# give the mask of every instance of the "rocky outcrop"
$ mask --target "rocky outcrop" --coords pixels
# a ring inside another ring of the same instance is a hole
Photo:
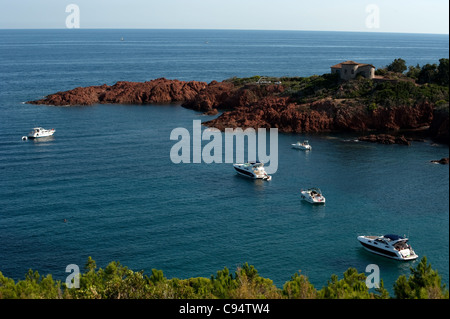
[[[259,101],[263,98],[269,96],[273,96],[283,92],[284,90],[283,86],[279,85],[266,85],[262,86],[256,85],[248,85],[237,88],[230,82],[225,81],[221,82],[213,81],[197,94],[194,99],[188,100],[182,104],[184,107],[195,110],[204,112],[208,112],[214,108],[218,109],[227,110],[235,109],[241,107],[247,107]]]
[[[433,107],[428,103],[422,103],[411,107],[407,106],[394,108],[379,108],[374,111],[368,111],[364,104],[357,101],[341,100],[328,98],[304,104],[297,104],[288,97],[272,96],[267,96],[254,102],[243,105],[238,105],[234,110],[224,113],[215,119],[204,124],[215,127],[222,130],[227,127],[277,127],[281,132],[294,133],[322,132],[327,131],[345,131],[358,132],[376,130],[383,131],[390,130],[395,131],[401,129],[415,129],[425,126],[431,122]],[[404,143],[399,139],[396,143]],[[387,138],[386,143],[391,140]]]
[[[401,129],[417,129],[421,127],[429,125],[433,117],[433,106],[427,102],[420,103],[413,106],[401,106],[389,108],[385,107],[378,107],[376,110],[370,111],[360,105],[352,106],[351,103],[347,106],[345,102],[336,116],[336,128],[342,130],[358,131],[377,130],[391,130],[395,131]]]
[[[122,81],[110,86],[106,85],[74,88],[76,89],[52,94],[40,100],[27,102],[32,104],[63,105],[122,104],[182,103],[184,107],[212,115],[218,114],[218,110],[224,111],[220,116],[203,124],[223,130],[236,127],[247,128],[278,128],[280,132],[295,133],[346,131],[356,132],[375,131],[397,131],[403,129],[413,130],[430,125],[430,133],[440,142],[449,143],[449,125],[448,112],[443,114],[434,112],[434,105],[427,102],[420,102],[413,106],[379,107],[368,109],[364,101],[356,99],[338,99],[330,97],[324,98],[307,103],[299,103],[294,97],[283,94],[284,86],[276,84],[265,85],[249,84],[237,87],[231,81],[213,82],[183,81],[160,78],[146,82],[130,82]],[[370,135],[359,140],[389,144],[403,144],[408,145],[409,141],[403,138],[384,135]]]
[[[400,136],[395,136],[387,134],[371,134],[371,135],[360,137],[357,139],[360,141],[375,143],[386,144],[396,144],[405,145],[409,146],[411,144],[409,140],[405,138],[406,137],[402,135]]]
[[[430,125],[429,132],[431,137],[437,142],[448,144],[450,144],[450,138],[449,131],[450,133],[449,119],[448,104],[446,109],[435,110],[433,113],[433,118]]]
[[[161,78],[146,82],[132,82],[122,81],[110,86],[105,84],[100,86],[81,87],[70,90],[49,95],[43,99],[27,102],[31,104],[41,104],[61,106],[72,105],[112,104],[145,104],[160,103],[183,102],[187,100],[194,99],[199,92],[208,85],[204,82],[192,81],[188,82]]]
[[[209,112],[214,109],[218,109],[226,108],[227,104],[226,102],[234,92],[234,86],[232,83],[212,81],[195,95],[192,99],[186,99],[182,105],[187,108],[199,111],[205,112]]]
[[[203,123],[207,126],[211,126],[223,130],[227,128],[241,127],[242,128],[278,128],[280,132],[292,133],[330,131],[333,127],[333,118],[324,110],[309,110],[305,112],[302,106],[292,102],[288,97],[267,96],[247,105],[239,106],[233,110],[225,113],[213,120]]]
[[[447,157],[448,158],[443,158],[439,160],[432,160],[431,162],[433,163],[446,165],[449,164],[449,158]]]

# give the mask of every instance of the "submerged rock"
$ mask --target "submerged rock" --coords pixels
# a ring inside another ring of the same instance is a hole
[[[448,158],[443,158],[439,160],[432,160],[431,162],[433,163],[447,165],[445,164],[449,164],[449,158],[447,157]]]
[[[374,143],[387,144],[394,144],[405,145],[409,146],[411,144],[403,135],[401,136],[395,136],[386,134],[382,134],[374,135],[376,134],[371,134],[371,135],[359,137],[358,140],[361,141]]]

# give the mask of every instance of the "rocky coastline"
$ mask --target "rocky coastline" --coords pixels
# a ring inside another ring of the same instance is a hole
[[[416,130],[426,127],[423,131],[423,135],[441,143],[449,144],[449,124],[448,113],[435,112],[435,105],[428,101],[416,101],[413,106],[403,105],[392,107],[379,106],[370,110],[359,99],[337,98],[329,95],[307,101],[301,101],[292,94],[286,94],[288,89],[282,84],[265,84],[249,83],[239,85],[227,80],[221,82],[215,81],[210,82],[169,80],[164,78],[143,82],[133,82],[121,81],[111,86],[107,85],[80,87],[67,91],[51,94],[42,99],[26,103],[62,106],[105,104],[146,104],[179,103],[184,107],[211,115],[217,114],[219,110],[223,113],[215,119],[205,122],[204,125],[223,130],[228,127],[255,128],[264,128],[277,127],[280,132],[289,133],[333,132],[370,132],[369,136],[362,136],[358,140],[378,143],[410,145],[406,137],[398,137],[388,134],[374,134],[374,132],[396,132],[400,130]]]

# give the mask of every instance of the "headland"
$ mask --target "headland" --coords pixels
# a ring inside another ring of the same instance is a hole
[[[106,84],[86,87],[80,87],[67,91],[51,94],[42,99],[26,103],[62,106],[103,104],[146,104],[179,103],[184,107],[211,115],[221,114],[216,118],[202,124],[222,130],[229,128],[278,128],[279,132],[289,133],[338,132],[356,132],[361,135],[360,140],[388,144],[400,144],[409,145],[411,140],[430,138],[437,142],[449,144],[449,110],[448,59],[440,59],[441,64],[447,63],[447,78],[424,78],[425,66],[416,73],[410,68],[409,73],[386,71],[390,68],[377,70],[376,76],[367,77],[361,74],[352,78],[343,78],[337,73],[332,73],[307,77],[267,77],[233,78],[218,82],[183,81],[160,78],[145,82],[133,82],[121,81],[110,86]]]

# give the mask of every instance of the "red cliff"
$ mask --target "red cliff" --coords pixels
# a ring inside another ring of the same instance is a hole
[[[300,104],[295,100],[283,94],[285,88],[281,85],[265,85],[249,84],[237,87],[229,81],[205,83],[206,82],[170,80],[162,78],[142,83],[121,81],[111,86],[106,85],[74,88],[76,89],[52,94],[40,100],[28,102],[32,104],[63,105],[122,104],[182,103],[184,107],[212,115],[217,114],[217,108],[225,112],[215,119],[203,124],[220,129],[240,127],[264,128],[277,127],[280,132],[295,133],[334,131],[345,131],[362,132],[374,130],[387,131],[396,131],[402,129],[415,129],[432,125],[433,136],[448,144],[448,115],[439,117],[433,113],[434,107],[431,103],[423,102],[411,106],[383,107],[368,109],[365,103],[356,99],[323,98],[309,103]],[[378,141],[371,137],[366,140]],[[392,141],[383,139],[387,143]]]
[[[161,78],[145,82],[132,82],[122,81],[110,86],[105,84],[100,86],[81,87],[70,90],[49,95],[43,99],[34,101],[27,102],[33,104],[41,104],[61,106],[70,105],[114,104],[145,104],[160,103],[183,102],[194,98],[208,84],[204,82],[192,81],[188,82],[176,80],[169,80]]]
[[[428,103],[417,104],[413,107],[408,106],[393,108],[379,108],[374,111],[369,111],[365,106],[354,101],[343,101],[329,98],[305,104],[298,104],[285,97],[268,96],[249,104],[236,106],[234,110],[225,113],[213,120],[204,124],[221,129],[228,127],[277,127],[281,132],[300,133],[331,131],[352,131],[357,132],[373,130],[386,130],[415,129],[429,125],[433,117],[433,107]]]

